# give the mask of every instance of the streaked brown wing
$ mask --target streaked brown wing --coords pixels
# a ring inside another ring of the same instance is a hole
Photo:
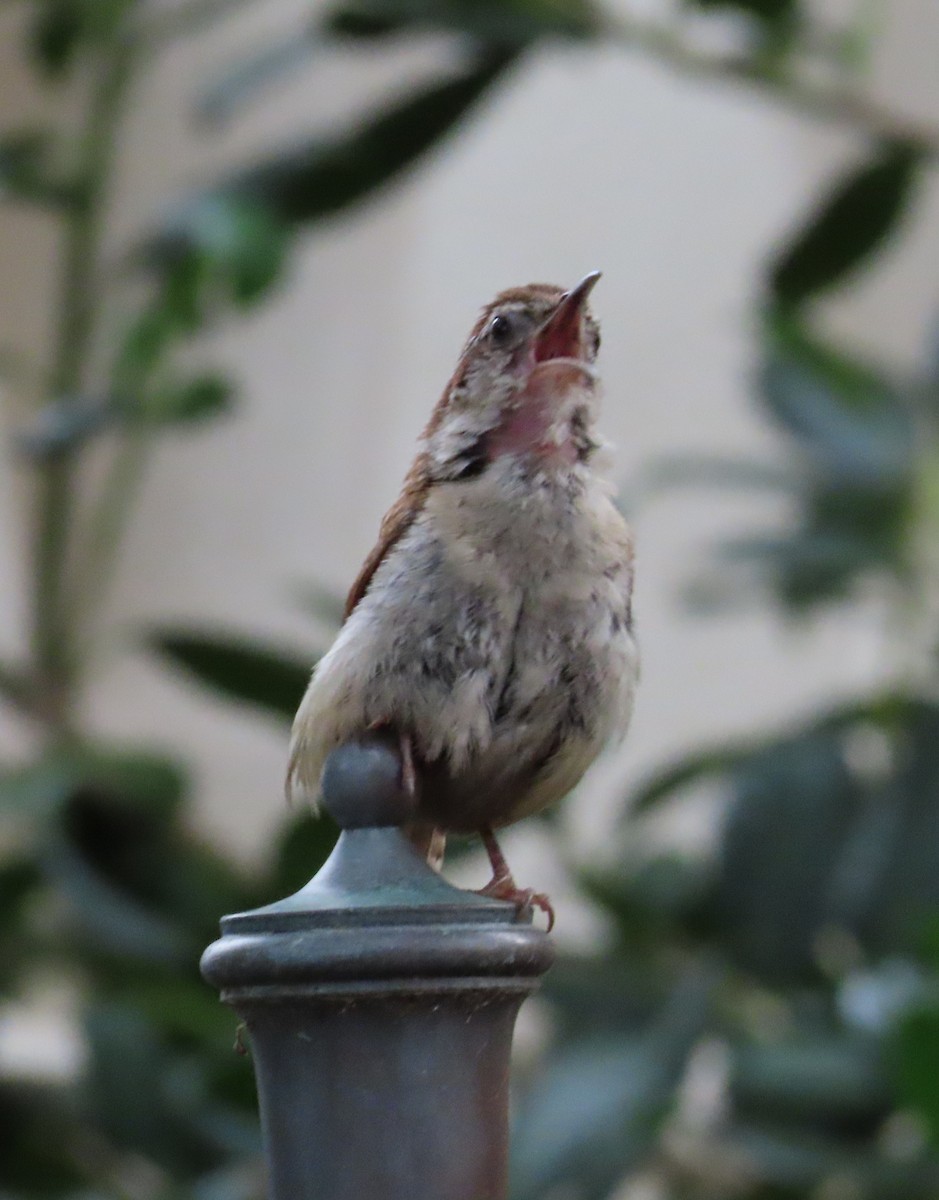
[[[366,593],[376,571],[389,552],[411,526],[423,507],[428,489],[428,475],[425,455],[421,452],[415,460],[405,480],[401,495],[382,520],[377,543],[366,559],[348,594],[343,619],[348,618]]]

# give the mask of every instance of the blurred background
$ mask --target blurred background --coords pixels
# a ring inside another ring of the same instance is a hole
[[[568,285],[598,267],[606,430],[638,542],[637,615],[645,672],[631,735],[561,808],[505,835],[516,877],[553,894],[562,954],[520,1038],[512,1200],[939,1197],[939,201],[939,9],[932,0],[212,0],[0,0],[0,859],[0,1198],[250,1200],[263,1194],[250,1063],[232,1053],[235,1021],[199,979],[196,964],[222,913],[269,901],[303,884],[329,851],[334,831],[281,803],[287,729],[305,683],[479,307],[503,287],[539,279]],[[487,874],[470,846],[452,869],[456,881],[479,887]]]

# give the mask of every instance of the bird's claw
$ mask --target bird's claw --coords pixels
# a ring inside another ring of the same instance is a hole
[[[534,907],[544,912],[547,918],[547,933],[552,931],[555,921],[555,915],[552,903],[546,894],[537,892],[529,888],[519,888],[510,877],[509,879],[493,879],[483,888],[478,890],[478,894],[496,899],[508,901],[516,905],[517,909],[521,911],[527,908]]]

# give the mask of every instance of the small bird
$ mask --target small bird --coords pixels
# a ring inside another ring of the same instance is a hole
[[[494,872],[484,894],[542,908],[554,923],[548,897],[516,885],[492,832],[557,801],[575,786],[607,742],[623,737],[630,719],[639,661],[632,628],[633,542],[601,469],[603,444],[596,433],[599,329],[586,304],[600,273],[594,271],[568,292],[553,285],[533,284],[504,291],[483,309],[424,431],[399,497],[382,521],[378,540],[349,592],[343,625],[331,649],[317,665],[294,722],[287,779],[288,794],[316,797],[325,760],[334,747],[370,731],[387,730],[400,743],[403,783],[415,800],[412,840],[439,865],[446,833],[481,834]]]

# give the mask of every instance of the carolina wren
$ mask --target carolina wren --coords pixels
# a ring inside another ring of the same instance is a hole
[[[404,781],[415,797],[414,840],[439,855],[446,832],[481,833],[495,873],[484,893],[542,907],[554,919],[546,896],[517,888],[491,832],[551,804],[573,789],[606,743],[623,736],[629,721],[639,665],[632,625],[633,546],[630,530],[611,500],[611,487],[598,468],[597,379],[598,326],[586,304],[600,273],[592,273],[571,290],[537,283],[504,291],[483,310],[422,435],[416,458],[348,597],[344,626],[314,672],[294,722],[287,791],[315,798],[324,761],[334,747],[369,730],[387,728],[400,739]]]

